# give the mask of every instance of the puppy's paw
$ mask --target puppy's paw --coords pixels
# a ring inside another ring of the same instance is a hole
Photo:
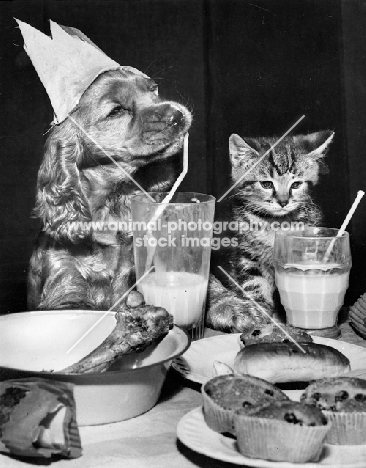
[[[230,295],[211,305],[207,312],[206,323],[208,327],[225,332],[245,332],[250,333],[256,326],[271,322],[269,316],[273,316],[273,309],[267,304],[263,302],[256,302],[242,299],[232,295]]]

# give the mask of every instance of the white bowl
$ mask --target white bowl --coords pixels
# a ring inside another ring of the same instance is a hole
[[[19,378],[37,377],[73,383],[78,425],[92,425],[116,422],[137,416],[151,409],[158,400],[167,371],[173,359],[186,351],[191,341],[184,331],[175,326],[158,345],[153,345],[143,352],[124,356],[115,363],[111,369],[104,373],[78,374],[58,374],[51,372],[61,370],[84,357],[101,343],[112,331],[116,322],[113,312],[74,310],[26,312],[0,316],[0,380]],[[67,352],[85,333],[86,335],[71,352]],[[104,318],[90,331],[91,327],[102,317]]]

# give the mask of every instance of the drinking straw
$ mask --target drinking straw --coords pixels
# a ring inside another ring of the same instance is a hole
[[[161,203],[161,204],[156,211],[153,217],[150,221],[151,224],[155,223],[162,213],[166,207],[162,204],[169,204],[179,186],[182,182],[184,178],[188,171],[188,134],[187,132],[184,138],[183,151],[183,169],[181,173],[175,182],[171,190]]]
[[[188,139],[189,135],[187,132],[184,137],[183,150],[183,168],[181,173],[175,182],[171,190],[163,200],[152,218],[149,223],[151,227],[162,214],[166,207],[163,205],[170,203],[170,202],[178,188],[182,182],[188,171]],[[155,251],[155,247],[148,244],[147,249],[147,257],[145,265],[145,272],[151,267]],[[147,233],[148,238],[152,236],[152,230],[150,229]]]
[[[357,207],[365,193],[365,192],[361,190],[357,192],[357,194],[356,198],[354,201],[341,227],[340,228],[336,237],[338,237],[342,236],[345,231],[347,226],[351,219]],[[324,257],[324,261],[327,262],[334,245],[336,238],[333,238],[326,252]]]

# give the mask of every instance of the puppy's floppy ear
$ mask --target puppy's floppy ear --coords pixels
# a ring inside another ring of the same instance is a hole
[[[82,144],[77,135],[75,130],[68,121],[55,128],[45,144],[45,154],[38,175],[36,205],[33,213],[43,221],[45,231],[58,241],[67,240],[76,243],[90,235],[89,228],[79,224],[91,220],[91,216],[88,202],[81,185],[79,170],[77,164],[80,160],[82,155]]]

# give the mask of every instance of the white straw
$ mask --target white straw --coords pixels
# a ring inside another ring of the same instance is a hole
[[[350,221],[357,207],[365,193],[363,190],[357,192],[357,195],[341,227],[338,232],[337,236],[335,237],[339,237],[342,236],[346,229],[346,228]],[[324,258],[324,262],[327,262],[334,245],[336,238],[333,238],[325,254]]]
[[[151,219],[149,223],[150,226],[153,226],[157,220],[161,215],[166,208],[165,204],[171,203],[170,202],[178,188],[182,182],[188,171],[188,139],[189,135],[187,132],[184,137],[183,150],[183,170],[179,176],[176,180],[172,188],[168,194],[163,200]],[[155,251],[155,247],[151,247],[148,243],[147,252],[147,257],[145,265],[145,272],[151,267]],[[148,237],[152,237],[152,229],[147,232]]]
[[[158,208],[155,213],[149,224],[153,225],[161,215],[165,208],[164,204],[169,204],[178,188],[182,182],[188,171],[188,134],[187,132],[184,138],[183,151],[183,169],[181,173],[175,182],[171,190],[168,194],[163,200]]]

